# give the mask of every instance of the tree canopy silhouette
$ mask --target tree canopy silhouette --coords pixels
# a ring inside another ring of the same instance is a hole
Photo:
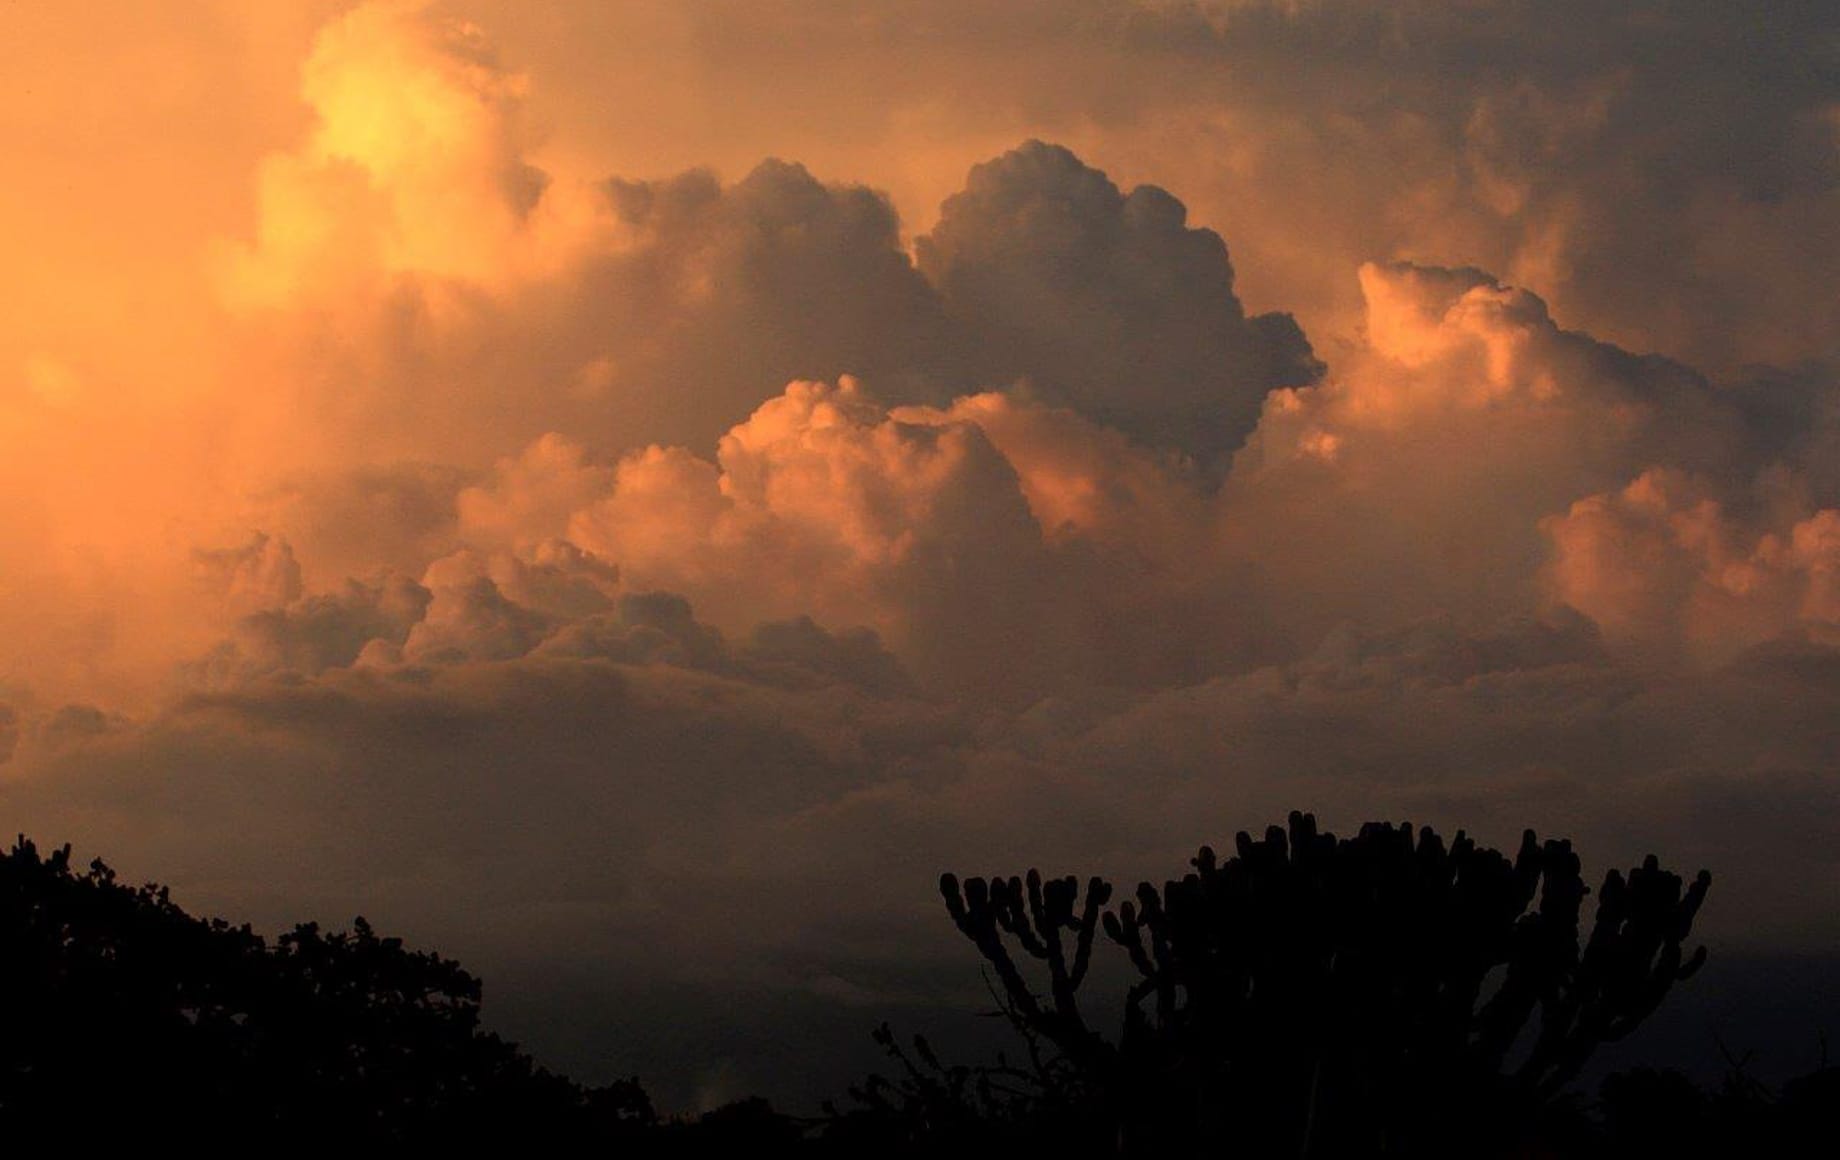
[[[1035,1104],[1081,1122],[1085,1138],[1114,1140],[1128,1154],[1231,1141],[1254,1155],[1488,1155],[1567,1085],[1599,1044],[1626,1036],[1705,960],[1703,948],[1687,956],[1682,947],[1711,881],[1703,870],[1689,885],[1648,858],[1638,869],[1604,877],[1588,936],[1579,930],[1587,888],[1569,841],[1540,841],[1528,830],[1514,858],[1478,845],[1461,831],[1448,846],[1432,829],[1374,823],[1345,839],[1318,830],[1313,815],[1295,813],[1259,841],[1242,832],[1226,861],[1204,846],[1187,874],[1158,888],[1146,882],[1113,910],[1113,887],[1102,879],[1015,877],[940,879],[949,916],[989,964],[1003,1010],[1030,1043]],[[1129,964],[1120,1033],[1108,1038],[1080,1002],[1100,931]]]
[[[82,873],[72,870],[68,846],[45,855],[23,837],[0,860],[0,1126],[13,1142],[43,1138],[88,1145],[260,1135],[272,1143],[310,1139],[432,1144],[603,1138],[652,1121],[650,1104],[635,1082],[588,1092],[537,1067],[513,1045],[479,1029],[480,983],[456,963],[380,936],[360,917],[349,932],[328,933],[306,923],[269,943],[246,927],[192,918],[172,902],[165,887],[127,887],[99,860]]]

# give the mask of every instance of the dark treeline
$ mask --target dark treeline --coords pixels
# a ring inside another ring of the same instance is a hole
[[[1203,847],[1184,876],[1117,902],[1107,881],[1025,876],[941,880],[948,917],[980,954],[996,1006],[1018,1033],[1015,1053],[978,1066],[940,1060],[925,1039],[876,1029],[892,1065],[810,1118],[792,1118],[750,1099],[695,1118],[658,1117],[637,1079],[590,1088],[549,1072],[480,1024],[480,983],[456,963],[380,936],[360,918],[346,933],[302,925],[270,942],[245,927],[188,916],[160,887],[123,885],[101,861],[77,870],[66,848],[44,854],[23,837],[0,860],[0,1132],[7,1141],[93,1148],[162,1142],[285,1151],[335,1146],[561,1147],[580,1154],[711,1155],[765,1147],[824,1155],[930,1155],[1007,1150],[1034,1155],[1465,1156],[1795,1155],[1840,1129],[1840,1068],[1825,1067],[1776,1091],[1747,1080],[1740,1066],[1710,1090],[1669,1069],[1615,1072],[1589,1097],[1575,1083],[1595,1047],[1630,1034],[1705,957],[1687,943],[1710,876],[1685,882],[1649,860],[1588,890],[1570,844],[1526,837],[1514,857],[1427,830],[1374,824],[1340,840],[1299,813],[1258,841],[1242,833],[1228,858]],[[1097,956],[1113,954],[1129,977],[1117,1008],[1097,1011],[1082,992]]]

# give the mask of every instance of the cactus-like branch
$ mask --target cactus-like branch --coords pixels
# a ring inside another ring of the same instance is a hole
[[[1349,839],[1319,830],[1313,815],[1292,812],[1287,826],[1236,835],[1229,859],[1201,846],[1183,878],[1139,887],[1112,909],[1112,886],[1092,877],[1082,893],[1076,878],[941,879],[949,913],[996,972],[1012,1021],[1056,1047],[1120,1100],[1209,1099],[1209,1084],[1232,1083],[1242,1092],[1267,1092],[1276,1110],[1300,1084],[1310,1093],[1299,1123],[1359,1122],[1426,1091],[1517,1092],[1538,1100],[1568,1084],[1598,1045],[1627,1035],[1705,961],[1705,949],[1683,949],[1711,881],[1703,871],[1689,886],[1649,858],[1637,869],[1604,877],[1587,939],[1579,940],[1587,889],[1571,843],[1524,832],[1512,859],[1458,832],[1448,844],[1431,829],[1371,822]],[[1110,1044],[1091,1030],[1077,1003],[1100,928],[1139,976],[1127,989],[1121,1038]],[[1032,987],[1011,947],[1044,965],[1046,990]],[[1511,1060],[1529,1027],[1538,1027],[1529,1046]]]

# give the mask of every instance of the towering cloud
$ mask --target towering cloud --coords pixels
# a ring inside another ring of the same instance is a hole
[[[1064,148],[1032,143],[972,169],[965,190],[945,200],[936,229],[916,242],[919,264],[967,335],[983,379],[997,383],[1023,379],[1046,401],[1067,405],[1153,444],[1180,447],[1205,456],[1233,450],[1251,428],[1268,390],[1306,385],[1322,370],[1301,331],[1287,314],[1248,316],[1236,297],[1225,243],[1211,230],[1188,228],[1183,204],[1155,185],[1123,192]]]

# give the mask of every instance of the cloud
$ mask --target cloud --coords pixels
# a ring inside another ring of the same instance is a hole
[[[553,431],[612,452],[656,442],[702,451],[790,380],[861,375],[894,402],[942,403],[963,392],[1028,380],[1033,391],[1148,442],[1211,457],[1238,446],[1269,387],[1308,383],[1320,370],[1301,331],[1283,314],[1248,316],[1235,295],[1225,245],[1212,231],[1187,228],[1182,203],[1153,185],[1125,193],[1066,151],[1034,142],[978,168],[910,258],[888,198],[859,184],[821,182],[799,164],[768,159],[729,185],[703,169],[651,181],[541,171],[523,113],[527,83],[498,65],[477,29],[392,5],[361,6],[322,31],[303,74],[302,95],[316,117],[306,142],[266,162],[254,239],[223,247],[224,294],[249,324],[251,370],[281,381],[279,405],[250,409],[244,440],[266,448],[283,442],[279,426],[308,411],[320,420],[286,455],[295,468],[325,471],[329,459],[373,470],[391,460],[490,464],[507,436],[527,441]]]
[[[1008,463],[974,424],[905,422],[868,399],[852,378],[838,384],[794,383],[722,438],[714,464],[655,449],[621,461],[612,493],[570,520],[570,538],[620,565],[631,583],[683,592],[730,623],[812,614],[825,623],[873,626],[926,675],[953,681],[976,681],[993,692],[1014,676],[1031,628],[1023,603],[1047,564],[1038,531]]]
[[[647,438],[702,449],[790,380],[858,373],[909,390],[931,391],[930,376],[949,373],[953,342],[933,291],[914,269],[902,248],[896,214],[884,196],[859,186],[822,184],[800,165],[768,160],[726,189],[705,172],[661,182],[610,181],[604,188],[616,215],[634,238],[628,255],[601,268],[589,292],[608,303],[611,325],[627,342],[613,348],[614,375],[649,396],[632,426]]]
[[[375,3],[356,6],[321,29],[301,70],[300,96],[315,114],[314,131],[298,151],[272,156],[260,172],[258,232],[254,244],[223,251],[223,285],[233,304],[250,307],[292,305],[300,299],[349,293],[367,278],[406,270],[476,281],[496,281],[520,256],[520,243],[547,185],[547,176],[524,160],[517,116],[526,81],[500,68],[476,25],[423,18],[424,3]]]
[[[1685,648],[1722,658],[1801,629],[1831,643],[1840,642],[1840,511],[1830,508],[1799,516],[1780,511],[1763,515],[1776,525],[1759,527],[1737,517],[1703,484],[1677,471],[1656,470],[1645,473],[1620,490],[1582,498],[1543,525],[1556,548],[1547,578],[1556,596],[1587,614],[1612,634],[1652,646]]]
[[[283,606],[299,598],[302,590],[301,570],[287,541],[257,532],[244,546],[228,549],[198,549],[192,557],[200,580],[217,591],[232,611],[249,612]]]
[[[1820,4],[1788,5],[1761,22],[1718,8],[1673,5],[1611,10],[1590,2],[1378,5],[1365,0],[1168,3],[1161,0],[1023,0],[995,7],[970,0],[915,0],[823,10],[789,0],[755,3],[744,16],[708,0],[559,6],[540,13],[500,0],[467,0],[465,11],[506,36],[533,76],[531,100],[570,139],[571,151],[615,172],[662,172],[706,163],[740,173],[766,152],[887,187],[911,229],[924,233],[969,166],[1029,137],[1064,143],[1125,186],[1146,181],[1180,193],[1194,218],[1232,241],[1242,299],[1295,314],[1327,362],[1330,342],[1362,313],[1352,269],[1367,259],[1475,265],[1537,292],[1561,315],[1630,350],[1663,352],[1724,376],[1752,361],[1788,365],[1831,355],[1835,305],[1821,287],[1835,257],[1830,210],[1837,179],[1829,12]]]
[[[228,639],[215,646],[195,667],[197,679],[211,687],[240,687],[256,678],[280,674],[313,677],[331,669],[353,666],[373,644],[401,647],[411,630],[428,612],[432,597],[428,589],[399,574],[386,574],[373,584],[349,579],[336,591],[299,597],[292,603],[251,613],[237,622]]]
[[[936,228],[916,241],[917,262],[968,336],[982,380],[1001,383],[1024,378],[1045,402],[1066,406],[1154,445],[1181,447],[1202,456],[1233,450],[1252,426],[1268,390],[1306,385],[1322,370],[1302,332],[1287,314],[1247,316],[1236,295],[1225,243],[1212,230],[1188,228],[1183,203],[1156,186],[1142,185],[1127,194],[1065,149],[1034,141],[971,170],[965,189],[944,201]]]
[[[1476,271],[1394,263],[1365,265],[1359,274],[1368,305],[1361,346],[1349,351],[1321,385],[1273,393],[1223,492],[1235,543],[1265,568],[1295,616],[1321,633],[1342,617],[1451,613],[1492,618],[1538,606],[1544,591],[1539,577],[1552,549],[1541,524],[1586,496],[1617,490],[1653,467],[1686,472],[1728,495],[1807,490],[1821,472],[1820,443],[1786,416],[1825,406],[1834,380],[1813,376],[1787,383],[1726,387],[1670,359],[1636,355],[1556,323],[1543,300]]]

